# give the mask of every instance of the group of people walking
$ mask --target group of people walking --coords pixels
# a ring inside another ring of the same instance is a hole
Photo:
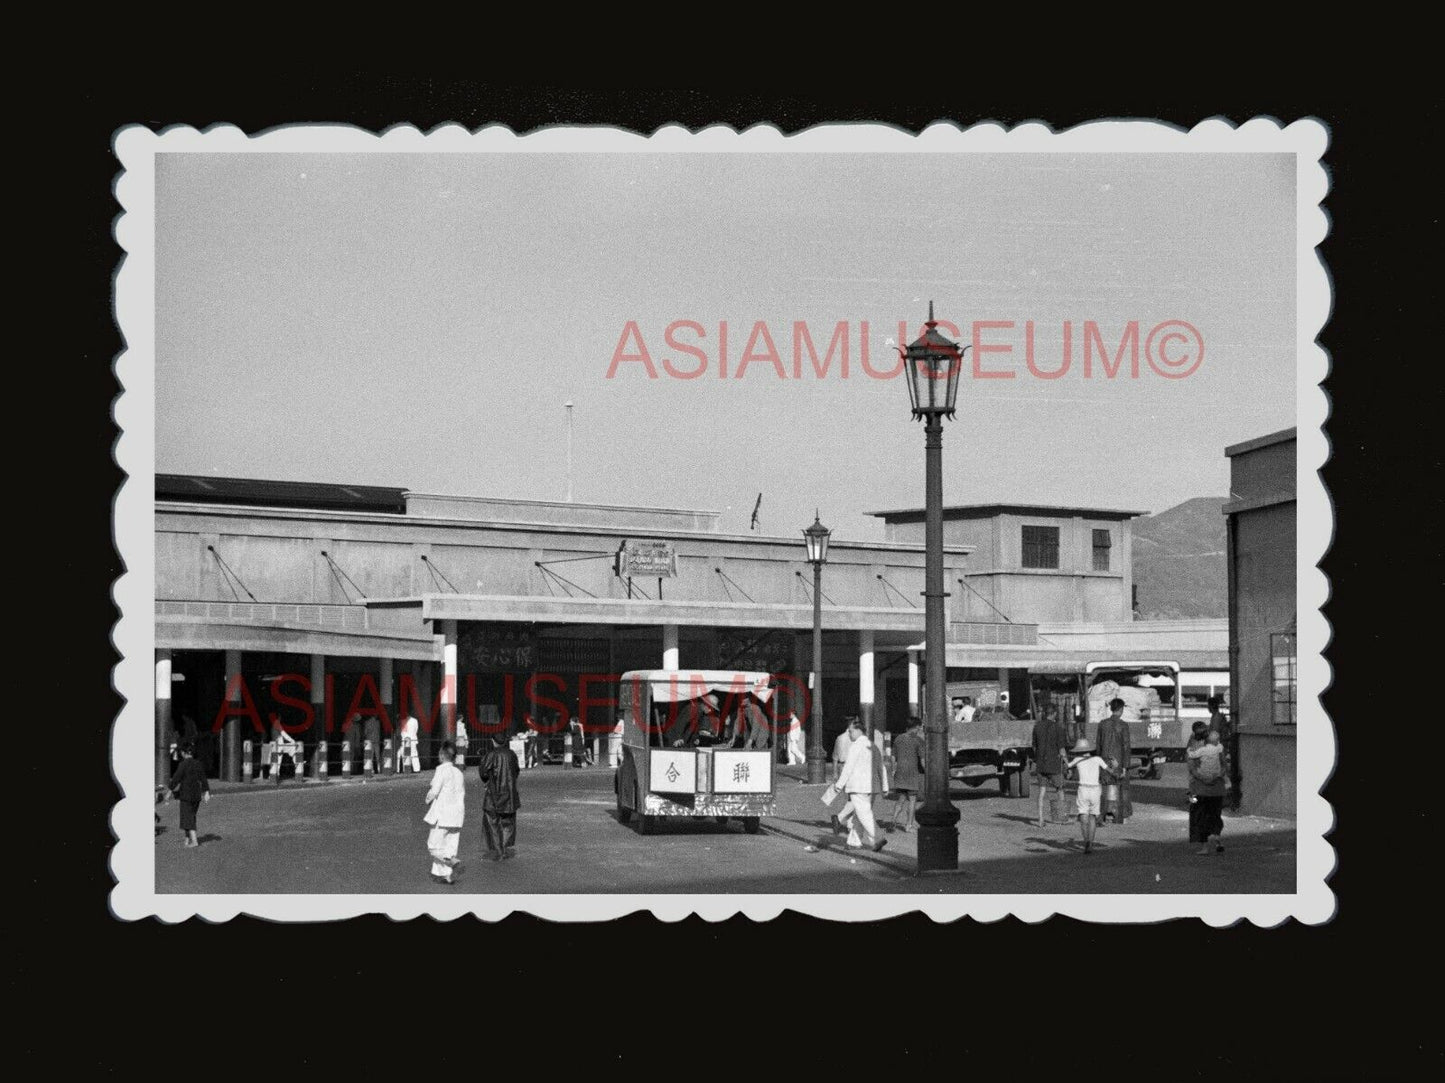
[[[1121,825],[1133,814],[1130,786],[1132,741],[1127,723],[1122,716],[1126,701],[1116,698],[1109,702],[1110,715],[1099,724],[1097,745],[1083,735],[1071,745],[1055,707],[1045,707],[1033,730],[1033,757],[1038,785],[1038,827],[1078,820],[1083,842],[1083,853],[1092,854],[1097,826],[1110,820]],[[1189,839],[1200,846],[1199,854],[1222,853],[1223,807],[1227,785],[1227,758],[1220,731],[1223,727],[1218,701],[1212,700],[1213,723],[1195,722],[1186,752],[1189,775]],[[1078,779],[1075,817],[1063,816],[1064,782],[1069,776]],[[1044,813],[1045,799],[1050,810],[1047,822]]]
[[[464,771],[455,764],[456,746],[449,739],[440,746],[438,763],[424,801],[429,808],[423,820],[431,827],[427,840],[427,848],[432,859],[431,876],[435,882],[450,885],[457,884],[461,833],[465,818],[466,790]],[[489,861],[499,861],[514,857],[517,834],[516,820],[520,804],[518,784],[520,765],[505,736],[496,734],[479,759],[478,775],[482,785],[483,835]]]

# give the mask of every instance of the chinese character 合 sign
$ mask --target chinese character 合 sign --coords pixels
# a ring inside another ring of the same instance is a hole
[[[677,574],[676,552],[672,543],[664,541],[644,541],[628,540],[623,543],[617,554],[617,575],[621,578],[674,578]]]
[[[697,753],[694,749],[654,750],[650,753],[649,769],[649,791],[666,794],[694,794],[697,787]]]

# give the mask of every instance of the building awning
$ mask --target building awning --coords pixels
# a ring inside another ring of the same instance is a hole
[[[444,620],[622,625],[640,625],[791,630],[801,632],[812,630],[813,608],[808,605],[678,600],[517,596],[429,593],[408,599],[365,599],[362,603],[374,616],[391,610],[392,615],[379,621],[388,625],[399,618],[398,610],[414,612],[422,621]],[[923,631],[924,610],[909,608],[823,605],[821,622],[825,631],[850,630],[905,633],[914,637]]]
[[[953,668],[980,668],[1025,669],[1035,673],[1050,673],[1063,674],[1082,673],[1086,665],[1091,662],[1114,663],[1137,662],[1141,656],[1138,647],[1073,649],[1044,646],[981,646],[949,642],[947,646],[946,665]],[[1168,653],[1165,660],[1178,664],[1181,669],[1208,670],[1221,670],[1229,668],[1227,650],[1183,650]],[[925,655],[924,644],[920,643],[908,648]]]

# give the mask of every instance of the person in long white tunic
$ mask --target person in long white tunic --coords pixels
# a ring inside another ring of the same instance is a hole
[[[455,747],[452,741],[445,741],[440,748],[440,759],[425,799],[429,807],[424,819],[431,827],[427,843],[432,859],[431,875],[434,879],[449,884],[456,883],[453,870],[457,862],[461,829],[463,825],[465,807],[465,781],[463,773],[453,762]]]
[[[414,715],[407,715],[402,723],[400,733],[400,745],[398,753],[397,772],[401,773],[403,763],[409,761],[413,772],[419,773],[421,769],[419,755],[419,724]]]
[[[788,765],[793,766],[806,764],[805,730],[802,723],[795,712],[790,715],[787,742]]]
[[[853,814],[848,822],[849,832],[847,845],[851,848],[862,848],[865,844],[863,839],[866,834],[868,847],[877,852],[885,846],[887,840],[880,837],[872,807],[874,795],[884,791],[882,762],[873,742],[865,738],[853,740],[842,771],[837,783],[839,790],[848,794]]]

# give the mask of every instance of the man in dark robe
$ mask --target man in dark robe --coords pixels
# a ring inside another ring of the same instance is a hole
[[[1106,761],[1117,780],[1117,801],[1104,798],[1099,822],[1103,824],[1112,812],[1115,824],[1123,824],[1132,813],[1132,805],[1129,792],[1129,770],[1132,758],[1132,739],[1128,724],[1121,718],[1126,701],[1117,697],[1109,703],[1111,714],[1100,723],[1097,741],[1098,755]],[[1105,794],[1110,791],[1106,785]]]
[[[481,756],[478,769],[483,786],[482,806],[484,835],[490,860],[497,861],[515,856],[516,830],[516,817],[520,804],[518,788],[519,765],[504,736],[498,733],[491,738],[490,748]]]
[[[1038,827],[1044,827],[1044,806],[1046,791],[1049,805],[1049,823],[1068,823],[1062,814],[1064,773],[1066,761],[1065,751],[1068,747],[1064,728],[1059,719],[1056,706],[1048,705],[1043,709],[1041,717],[1034,723],[1032,737],[1034,768],[1038,778]]]

